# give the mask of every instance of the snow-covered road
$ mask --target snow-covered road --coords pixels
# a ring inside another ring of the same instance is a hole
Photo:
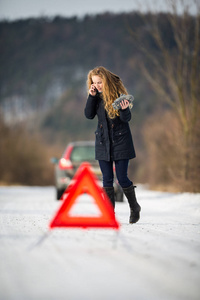
[[[137,189],[138,200],[142,207],[141,220],[136,224],[128,224],[129,211],[127,202],[116,204],[116,216],[121,225],[119,232],[111,229],[68,229],[70,228],[48,230],[49,223],[60,204],[55,198],[55,192],[53,187],[0,187],[0,300],[63,300],[143,300],[189,300],[200,299],[200,194],[173,194],[149,191],[140,186]],[[82,206],[84,207],[91,205],[89,201]]]

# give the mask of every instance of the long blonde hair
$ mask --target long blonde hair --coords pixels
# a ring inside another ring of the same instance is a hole
[[[126,89],[123,84],[119,76],[116,75],[105,68],[101,66],[95,68],[88,73],[87,86],[88,84],[88,92],[93,82],[92,80],[92,76],[98,76],[102,79],[103,85],[102,97],[104,102],[104,106],[108,114],[109,118],[113,119],[114,118],[120,114],[118,110],[114,110],[112,103],[120,96],[118,95],[122,93],[124,94],[128,94]]]

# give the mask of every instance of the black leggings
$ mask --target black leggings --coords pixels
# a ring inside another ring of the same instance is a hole
[[[116,174],[118,181],[122,188],[124,188],[129,187],[132,183],[129,179],[127,174],[129,161],[128,159],[123,159],[125,160],[119,160],[115,161],[115,166]],[[114,176],[113,169],[113,161],[109,161],[99,160],[99,164],[101,171],[103,175],[103,186],[106,187],[113,187]]]

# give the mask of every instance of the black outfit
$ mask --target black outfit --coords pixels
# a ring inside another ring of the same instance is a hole
[[[93,119],[97,114],[98,120],[98,124],[96,132],[95,149],[95,156],[96,160],[113,161],[125,159],[131,159],[135,157],[135,151],[132,139],[130,128],[128,123],[131,118],[131,113],[129,108],[124,110],[120,110],[120,116],[113,119],[109,119],[105,110],[104,106],[103,101],[98,93],[94,96],[89,95],[87,101],[85,109],[85,116],[89,119]]]
[[[120,115],[112,119],[109,118],[105,109],[103,100],[98,92],[95,96],[89,95],[87,101],[85,109],[85,117],[92,120],[97,114],[98,120],[97,129],[95,133],[96,137],[95,142],[95,159],[98,160],[103,176],[103,186],[114,208],[115,206],[113,180],[114,179],[113,172],[113,161],[115,161],[116,174],[120,185],[121,185],[130,205],[131,213],[129,221],[131,223],[136,223],[139,219],[140,206],[137,202],[135,195],[134,187],[127,175],[128,161],[136,156],[131,133],[130,128],[128,123],[131,118],[131,113],[129,107],[123,110],[120,110]]]

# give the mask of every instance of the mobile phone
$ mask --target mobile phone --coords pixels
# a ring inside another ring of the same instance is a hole
[[[93,86],[93,91],[96,92],[94,91],[98,92],[98,91],[95,86]]]

